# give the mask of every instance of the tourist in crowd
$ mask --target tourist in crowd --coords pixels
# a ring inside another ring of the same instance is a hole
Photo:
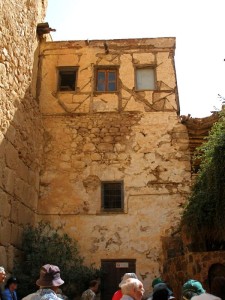
[[[89,284],[89,288],[85,291],[83,293],[81,297],[82,300],[92,300],[96,299],[96,295],[99,289],[99,281],[95,280],[92,280]]]
[[[221,300],[221,299],[213,295],[206,293],[206,292],[203,288],[201,283],[198,281],[194,280],[190,279],[192,280],[189,280],[183,285],[182,290],[182,299],[185,300]]]
[[[31,300],[60,300],[62,299],[57,296],[57,292],[60,285],[61,286],[64,282],[60,277],[60,270],[58,266],[47,264],[40,269],[40,276],[36,283],[40,288],[39,289],[36,293],[31,294],[24,298],[22,299]]]
[[[156,287],[154,286],[160,283],[164,283],[164,281],[159,277],[155,278],[154,278],[152,282],[152,288]]]
[[[1,284],[5,281],[6,275],[4,267],[0,266],[0,284]],[[0,289],[0,300],[1,300],[2,296],[1,295],[2,291],[1,293],[1,287]]]
[[[4,267],[0,266],[0,284],[4,282],[5,281],[6,275]]]
[[[119,288],[121,288],[121,285],[125,283],[126,280],[130,278],[134,278],[137,279],[137,275],[134,273],[125,273],[123,276],[121,281],[119,285]],[[114,294],[112,298],[112,300],[119,300],[121,299],[123,295],[121,289],[120,289],[118,290],[117,290]]]
[[[143,296],[145,290],[144,290],[142,282],[137,279],[133,278],[129,278],[131,279],[127,279],[122,285],[121,283],[121,290],[123,295],[121,299],[122,300],[141,300]]]
[[[174,299],[173,293],[168,287],[166,283],[163,282],[155,284],[153,289],[152,300],[156,300],[159,299],[163,300],[166,299],[166,300],[170,299]]]
[[[167,288],[163,288],[158,290],[154,292],[153,291],[152,299],[155,300],[168,300],[170,296],[169,295],[168,289]]]
[[[166,295],[168,292],[168,298],[166,299],[174,299],[173,293],[166,283],[160,278],[155,278],[152,282],[153,292],[148,298],[147,300],[152,300],[153,298],[153,294],[156,293],[155,295],[155,299],[157,296],[157,298],[161,296],[159,295]],[[163,292],[160,291],[167,290],[167,293]]]
[[[17,300],[17,296],[16,291],[18,284],[18,280],[14,277],[10,277],[7,281],[6,286],[5,284],[5,289],[2,293],[2,300]]]
[[[205,293],[205,291],[202,286],[202,284],[198,281],[191,279],[190,279],[183,285],[182,290],[182,299],[185,300],[190,300],[192,297],[200,295],[204,293]]]
[[[215,277],[212,282],[211,287],[211,293],[216,296],[219,297],[223,300],[225,300],[225,277],[219,276],[217,277]]]

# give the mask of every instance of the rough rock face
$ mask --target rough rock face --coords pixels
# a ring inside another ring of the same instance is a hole
[[[51,221],[55,225],[61,224],[69,235],[77,239],[87,263],[101,264],[101,259],[136,259],[136,269],[139,276],[144,280],[146,289],[149,289],[151,280],[162,270],[162,251],[161,238],[169,234],[178,223],[182,205],[189,190],[190,180],[190,161],[187,130],[178,118],[179,105],[176,92],[176,83],[173,56],[175,42],[173,38],[124,40],[112,41],[91,41],[51,42],[42,44],[40,69],[41,82],[39,92],[44,128],[44,160],[41,172],[40,193],[38,208],[39,218]],[[124,201],[122,211],[104,211],[101,204],[102,182],[123,182]],[[96,91],[96,70],[100,67],[104,69],[116,66],[118,72],[118,91],[102,93]],[[156,74],[156,89],[138,91],[135,87],[135,70],[140,66],[154,66]],[[58,72],[62,67],[75,67],[77,71],[76,91],[58,91]]]
[[[43,20],[47,4],[47,0],[23,0],[19,1],[13,0],[0,0],[0,129],[0,197],[1,201],[0,210],[0,265],[4,265],[7,270],[11,271],[14,257],[19,254],[18,248],[20,241],[22,224],[34,222],[37,207],[39,184],[40,157],[41,137],[41,119],[36,96],[36,83],[38,44],[36,33],[36,29],[37,23]]]

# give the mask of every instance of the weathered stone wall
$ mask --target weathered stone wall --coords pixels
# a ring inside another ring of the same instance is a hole
[[[40,156],[41,138],[41,120],[37,102],[35,98],[35,81],[31,89],[31,83],[36,71],[33,67],[36,63],[34,59],[35,54],[38,50],[38,41],[36,35],[36,29],[37,23],[42,21],[45,13],[47,2],[46,0],[23,0],[19,1],[13,0],[0,0],[0,129],[0,215],[0,265],[4,265],[8,271],[12,271],[13,259],[19,254],[18,249],[20,242],[22,225],[35,220],[35,214],[37,207],[39,184]]]
[[[95,263],[99,267],[102,259],[136,259],[137,274],[144,280],[145,288],[149,290],[151,280],[162,271],[162,249],[161,238],[171,233],[179,221],[181,208],[189,191],[190,177],[190,162],[187,131],[185,126],[181,124],[177,113],[179,109],[176,88],[175,72],[173,62],[174,39],[152,39],[107,41],[109,53],[105,53],[103,41],[77,42],[57,42],[42,44],[41,61],[40,105],[43,116],[44,132],[44,159],[41,173],[40,194],[38,209],[39,219],[49,220],[54,226],[62,225],[65,231],[78,240],[81,252],[87,263]],[[124,180],[124,213],[109,213],[101,210],[101,181]],[[118,66],[119,78],[119,91],[114,93],[96,93],[94,89],[95,84],[94,69],[96,65]],[[137,92],[134,87],[134,66],[139,65],[156,65],[157,90]],[[73,92],[58,92],[57,87],[57,70],[59,66],[78,66],[77,90]]]
[[[164,278],[173,288],[176,299],[180,299],[182,286],[186,281],[190,279],[194,279],[200,281],[205,289],[209,292],[208,277],[210,267],[216,264],[221,264],[225,266],[225,251],[214,251],[212,252],[190,252],[185,254],[178,257],[172,258],[167,260],[164,266]]]

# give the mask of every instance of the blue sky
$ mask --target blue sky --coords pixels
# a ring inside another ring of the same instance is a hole
[[[192,117],[202,117],[210,115],[210,111],[214,110],[214,107],[220,108],[221,103],[216,95],[220,94],[225,97],[225,36],[224,13],[225,4],[224,0],[116,0],[112,1],[96,0],[48,0],[48,7],[46,19],[49,23],[51,27],[58,31],[52,33],[53,40],[107,39],[128,38],[176,37],[176,50],[175,59],[179,94],[181,109],[181,113],[186,115],[190,113]]]

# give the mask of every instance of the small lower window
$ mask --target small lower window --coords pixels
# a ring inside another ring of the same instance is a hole
[[[59,91],[75,91],[76,87],[76,81],[77,73],[77,69],[73,67],[63,67],[58,70],[59,74],[58,88]]]
[[[122,211],[124,207],[123,194],[123,182],[119,181],[115,182],[102,182],[102,210],[107,211]]]

